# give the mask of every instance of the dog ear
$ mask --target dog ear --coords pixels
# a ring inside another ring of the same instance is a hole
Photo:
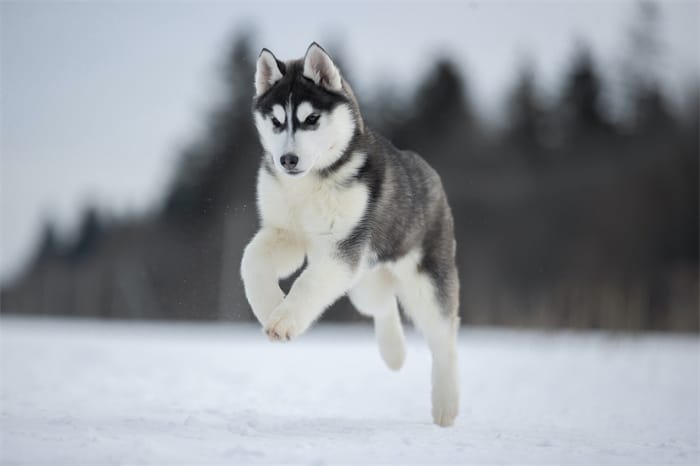
[[[275,56],[269,50],[264,48],[258,57],[255,76],[255,81],[256,97],[264,93],[268,90],[278,81],[283,77],[283,70]]]
[[[318,85],[336,92],[342,90],[342,79],[339,71],[328,54],[314,41],[307,50],[304,60],[304,64],[303,75],[312,80]]]

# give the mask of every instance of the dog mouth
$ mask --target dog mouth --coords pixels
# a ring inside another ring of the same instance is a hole
[[[305,172],[304,170],[298,170],[295,169],[291,170],[284,170],[284,174],[294,177],[299,177],[306,173]]]

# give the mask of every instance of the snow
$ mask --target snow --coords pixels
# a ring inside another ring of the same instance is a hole
[[[698,405],[700,339],[694,335],[634,335],[593,332],[545,332],[463,328],[460,337],[460,366],[462,409],[455,427],[444,429],[430,423],[430,356],[421,338],[409,332],[407,365],[398,373],[383,367],[369,325],[317,325],[298,340],[287,344],[268,343],[257,326],[226,324],[178,324],[3,318],[0,322],[2,392],[0,464],[225,464],[298,463],[314,465],[360,463],[640,464],[698,464]]]

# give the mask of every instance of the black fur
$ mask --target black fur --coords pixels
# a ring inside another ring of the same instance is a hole
[[[316,85],[312,80],[303,75],[303,61],[293,61],[279,69],[284,75],[276,84],[259,96],[254,99],[253,108],[265,115],[271,114],[273,106],[277,104],[286,105],[290,96],[293,108],[306,101],[313,102],[315,108],[322,111],[330,111],[338,105],[348,103],[348,98],[344,95]],[[292,129],[309,126],[297,120],[295,111],[292,122]]]

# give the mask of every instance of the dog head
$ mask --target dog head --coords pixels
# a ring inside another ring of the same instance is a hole
[[[265,154],[280,174],[293,177],[301,177],[314,170],[323,170],[331,165],[342,156],[357,132],[363,132],[362,122],[356,100],[349,86],[343,79],[338,69],[328,54],[315,42],[309,46],[303,59],[282,63],[268,49],[263,49],[258,58],[255,79],[255,95],[253,109],[255,122]]]

